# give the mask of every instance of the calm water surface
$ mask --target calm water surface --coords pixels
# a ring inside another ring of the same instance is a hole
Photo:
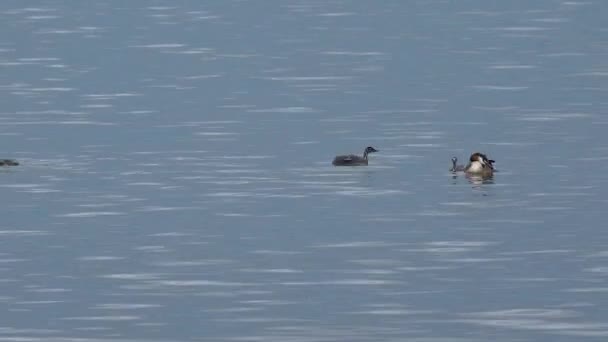
[[[605,341],[608,337],[608,235],[605,231],[608,183],[608,116],[608,3],[603,1],[362,1],[184,1],[74,2],[9,0],[0,2],[0,158],[17,158],[21,166],[0,169],[2,217],[0,228],[0,341],[122,340],[171,341]],[[448,172],[452,155],[463,161],[476,149],[491,155],[500,171],[485,183]],[[366,168],[335,168],[330,165],[335,154],[361,153],[368,144],[379,149]]]

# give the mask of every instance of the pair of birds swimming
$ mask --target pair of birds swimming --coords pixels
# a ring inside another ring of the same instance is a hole
[[[489,159],[484,153],[476,152],[469,157],[469,162],[466,166],[457,164],[457,157],[452,158],[452,164],[451,172],[464,172],[468,174],[479,175],[485,177],[492,176],[495,169],[493,165],[496,161]],[[353,154],[345,155],[339,155],[335,157],[332,163],[335,166],[361,166],[368,165],[368,157],[369,153],[379,152],[374,147],[368,146],[364,151],[363,156]]]
[[[455,157],[452,158],[452,168],[450,168],[450,172],[464,172],[468,174],[477,175],[484,177],[488,177],[492,176],[495,170],[493,163],[496,161],[488,158],[485,154],[479,152],[475,152],[469,157],[469,162],[466,166],[457,164],[457,158]]]

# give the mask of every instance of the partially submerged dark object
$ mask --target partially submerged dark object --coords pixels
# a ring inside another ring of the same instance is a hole
[[[0,166],[16,166],[20,164],[15,160],[11,159],[10,159],[0,159]]]

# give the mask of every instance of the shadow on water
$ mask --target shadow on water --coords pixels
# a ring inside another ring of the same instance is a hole
[[[10,174],[18,171],[13,168],[15,167],[0,166],[0,173]]]
[[[485,176],[471,175],[465,175],[465,177],[471,185],[475,186],[479,186],[489,184],[494,184],[494,176],[489,176],[483,177]]]
[[[494,175],[490,176],[483,176],[466,174],[462,172],[452,173],[451,178],[451,185],[458,185],[462,184],[460,179],[464,179],[471,187],[473,191],[480,192],[482,196],[490,196],[490,192],[489,194],[488,191],[492,186],[496,184],[496,179]]]

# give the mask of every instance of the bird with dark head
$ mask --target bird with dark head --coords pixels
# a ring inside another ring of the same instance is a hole
[[[353,154],[345,155],[340,155],[336,156],[332,162],[333,166],[361,166],[368,165],[368,154],[378,152],[380,151],[371,146],[368,146],[364,151],[363,156]]]
[[[486,177],[492,176],[494,171],[493,163],[496,161],[489,159],[485,154],[478,152],[474,152],[476,153],[471,154],[468,165],[464,169],[465,173],[475,175]]]
[[[452,160],[452,169],[451,167],[449,171],[454,172],[461,172],[465,170],[465,169],[464,165],[459,165],[457,164],[458,160],[457,157],[452,157],[451,162]]]

